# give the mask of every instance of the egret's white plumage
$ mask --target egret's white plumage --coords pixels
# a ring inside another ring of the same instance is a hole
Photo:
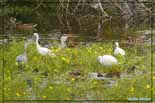
[[[121,48],[119,47],[119,43],[117,42],[115,42],[116,47],[114,51],[114,55],[120,55],[124,56],[125,55],[125,51]]]
[[[27,60],[27,55],[26,51],[27,49],[28,43],[25,43],[24,46],[24,53],[20,55],[19,54],[16,58],[16,61],[19,63],[23,63],[21,62],[26,63],[27,63],[28,59]]]
[[[62,49],[67,47],[67,46],[66,42],[68,38],[67,34],[64,34],[62,35],[60,41],[61,39],[61,44],[60,48],[62,48]]]
[[[34,36],[36,36],[36,43],[37,49],[40,54],[44,56],[47,55],[55,56],[55,54],[53,53],[51,53],[50,49],[43,47],[40,46],[38,40],[39,42],[39,37],[38,33],[34,33]]]
[[[98,59],[101,64],[105,66],[109,66],[116,65],[117,64],[117,60],[114,56],[110,55],[104,55],[102,56],[98,56]]]

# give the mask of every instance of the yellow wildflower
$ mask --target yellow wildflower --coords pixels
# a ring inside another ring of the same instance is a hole
[[[17,62],[14,64],[18,66],[18,63]]]
[[[54,69],[54,72],[58,72],[58,70],[56,69]]]
[[[33,79],[36,81],[39,79],[36,77]]]
[[[75,81],[75,78],[71,78],[71,81]]]
[[[9,76],[5,78],[7,79],[5,80],[11,80],[11,77]]]
[[[93,52],[89,49],[88,48],[88,53],[92,53]]]
[[[48,88],[52,90],[54,88],[52,86],[48,86],[50,87]]]
[[[155,76],[153,76],[152,79],[155,80]]]
[[[33,61],[37,61],[37,57],[35,55],[33,58]]]
[[[82,60],[81,62],[80,60],[80,64],[83,64]]]
[[[94,51],[94,54],[97,54],[97,51]]]
[[[100,47],[98,47],[102,50],[104,48]]]
[[[95,81],[92,83],[95,85],[98,83]]]
[[[150,87],[150,85],[146,85],[146,88],[149,89]]]
[[[61,57],[61,58],[64,62],[66,59],[65,57]]]
[[[66,57],[61,57],[61,59],[67,63],[71,62],[68,60],[70,59],[64,58]]]
[[[74,52],[75,55],[78,55],[78,53],[76,49]]]
[[[29,66],[30,65],[25,65],[26,67],[24,68],[28,68]]]
[[[118,83],[116,83],[115,86],[116,88],[118,85]]]
[[[16,92],[16,96],[18,96],[19,98],[20,94],[21,93]]]
[[[66,89],[68,90],[66,91],[71,92],[71,89],[69,88]]]
[[[66,98],[66,100],[70,100],[70,98]]]
[[[66,63],[70,64],[68,63],[70,62],[69,59],[66,59]]]
[[[134,87],[131,87],[130,91],[133,92],[134,92],[135,88],[134,90]]]
[[[48,97],[44,95],[44,96],[41,97],[44,99],[46,99]]]
[[[53,49],[53,46],[49,47],[52,49]]]
[[[24,62],[21,62],[21,64],[24,64]]]
[[[54,48],[56,49],[52,49],[51,51],[56,53],[57,52],[61,49],[57,48]]]
[[[68,48],[65,50],[69,51],[72,49]]]

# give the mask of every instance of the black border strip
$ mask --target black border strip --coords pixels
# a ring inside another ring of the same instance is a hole
[[[145,101],[139,100],[132,101],[124,100],[5,100],[5,102],[76,102],[74,103],[78,102],[82,102],[80,103],[87,102],[123,102],[121,103],[128,102],[141,102],[143,103],[148,102],[146,103],[150,102],[151,102],[151,100]]]
[[[154,62],[153,64],[154,58],[153,53],[154,53],[153,49],[154,50],[153,44],[154,40],[153,42],[154,34],[153,36],[154,22],[154,17],[153,19],[154,15],[153,17],[154,8],[153,8],[155,5],[155,1],[153,1],[151,7],[151,24],[150,22],[151,28],[151,99],[153,103],[154,99],[152,98],[154,98],[153,93],[153,85],[154,87],[153,78],[153,73],[154,69],[153,71],[154,67],[153,69]]]
[[[151,3],[155,1],[151,0],[153,1],[127,1],[123,0],[125,1],[116,1],[118,2],[113,1],[109,2],[111,1],[101,1],[101,3],[127,3],[125,2],[130,3],[136,3],[134,2],[141,3]],[[27,1],[21,0],[23,1],[19,1],[13,0],[15,1],[11,0],[13,1],[7,1],[4,3],[17,3],[18,1],[18,3],[22,2],[29,3],[34,3],[32,2],[36,3],[37,1],[33,1],[29,0],[31,1]],[[59,1],[54,1],[52,2],[52,0],[50,1],[44,1],[41,3],[60,3]],[[80,2],[83,3],[99,3],[97,2],[93,2],[87,1],[89,2],[84,1],[86,2]],[[79,2],[71,1],[69,3],[77,3]],[[62,3],[67,3],[69,2],[64,1],[64,2],[60,2]],[[39,2],[40,1],[38,1],[38,2]]]
[[[151,103],[153,100],[153,89],[152,91],[153,87],[153,77],[152,79],[153,75],[153,2],[151,6],[152,7],[151,10],[150,20],[150,24],[151,28],[150,27],[151,31]]]
[[[2,103],[6,102],[5,101],[4,92],[4,83],[5,85],[4,80],[4,73],[5,73],[4,69],[5,67],[4,60],[5,56],[4,58],[5,49],[4,51],[5,47],[4,41],[5,37],[4,28],[5,28],[4,23],[4,4],[3,3],[1,4],[2,8],[2,28],[3,42],[3,60],[2,64],[3,62],[2,66],[3,64],[2,73],[2,79],[3,77],[2,84]]]

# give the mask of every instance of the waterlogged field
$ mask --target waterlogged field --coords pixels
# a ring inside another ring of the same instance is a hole
[[[27,54],[28,58],[28,63],[21,66],[16,62],[16,56],[23,53],[24,46],[24,42],[12,42],[4,48],[4,72],[5,76],[4,81],[4,95],[6,100],[130,100],[134,99],[149,100],[151,97],[151,90],[152,90],[154,95],[155,91],[155,86],[151,89],[151,82],[151,78],[155,81],[155,75],[151,77],[151,58],[150,46],[146,45],[140,46],[129,46],[125,45],[121,47],[126,51],[126,57],[117,56],[118,61],[118,65],[109,68],[105,67],[98,62],[97,58],[98,56],[108,54],[113,55],[114,43],[94,43],[88,47],[84,47],[60,49],[55,47],[50,48],[56,55],[55,57],[49,56],[44,57],[37,53],[35,44],[33,43],[28,46]],[[94,78],[90,77],[90,74],[95,72],[102,73],[111,73],[112,77],[108,80],[101,80]],[[135,71],[127,72],[135,65]],[[74,72],[80,72],[80,75],[77,76]],[[1,48],[1,57],[3,56]],[[113,80],[113,83],[108,83]],[[2,65],[0,70],[2,71]]]

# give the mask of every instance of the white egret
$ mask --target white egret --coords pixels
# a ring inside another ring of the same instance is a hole
[[[62,35],[60,41],[61,39],[61,43],[60,48],[63,49],[67,47],[66,40],[67,42],[68,36],[67,34],[64,34]]]
[[[36,43],[37,49],[40,55],[41,54],[43,56],[50,55],[51,56],[55,56],[55,54],[50,51],[50,49],[43,47],[42,48],[39,44],[39,34],[37,33],[32,34],[36,37]]]
[[[119,43],[117,42],[115,42],[116,47],[114,51],[114,55],[119,55],[124,56],[125,55],[125,51],[121,48],[119,47]]]
[[[107,67],[109,67],[113,65],[116,65],[118,63],[116,58],[114,56],[110,55],[105,55],[101,56],[98,56],[98,59],[101,64]]]

